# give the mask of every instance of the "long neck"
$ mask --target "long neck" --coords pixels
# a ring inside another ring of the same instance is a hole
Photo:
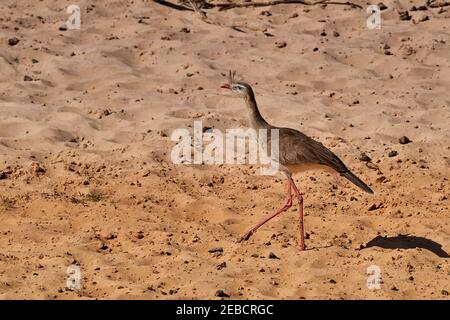
[[[245,97],[245,101],[249,111],[250,121],[253,128],[265,128],[270,127],[270,126],[262,116],[259,111],[253,92],[252,91]]]

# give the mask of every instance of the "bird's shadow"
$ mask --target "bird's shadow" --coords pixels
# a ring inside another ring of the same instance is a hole
[[[442,245],[434,241],[424,237],[420,237],[407,235],[397,235],[399,236],[388,237],[378,236],[368,242],[362,249],[373,247],[379,247],[387,249],[409,249],[422,248],[428,250],[432,252],[438,256],[444,258],[450,258],[450,256],[447,252],[442,249]]]

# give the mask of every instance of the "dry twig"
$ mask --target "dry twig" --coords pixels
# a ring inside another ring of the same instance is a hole
[[[310,2],[302,0],[271,0],[273,1],[261,2],[256,2],[234,3],[219,3],[214,5],[220,8],[218,10],[226,10],[234,8],[255,7],[260,7],[277,5],[282,4],[301,4],[310,6],[317,5],[345,5],[353,7],[351,8],[356,8],[363,9],[360,5],[346,1],[348,2],[340,2],[323,0],[314,2]]]

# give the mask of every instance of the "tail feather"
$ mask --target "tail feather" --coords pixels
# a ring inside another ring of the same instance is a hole
[[[372,189],[368,186],[361,180],[355,175],[350,171],[347,171],[340,174],[357,186],[368,193],[372,194],[374,193]]]

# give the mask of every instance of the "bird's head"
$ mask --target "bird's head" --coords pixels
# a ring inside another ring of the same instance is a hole
[[[221,88],[228,89],[237,94],[243,97],[248,97],[253,96],[253,92],[251,86],[247,83],[243,82],[235,81],[234,76],[235,78],[235,72],[229,71],[229,82],[222,85]]]

